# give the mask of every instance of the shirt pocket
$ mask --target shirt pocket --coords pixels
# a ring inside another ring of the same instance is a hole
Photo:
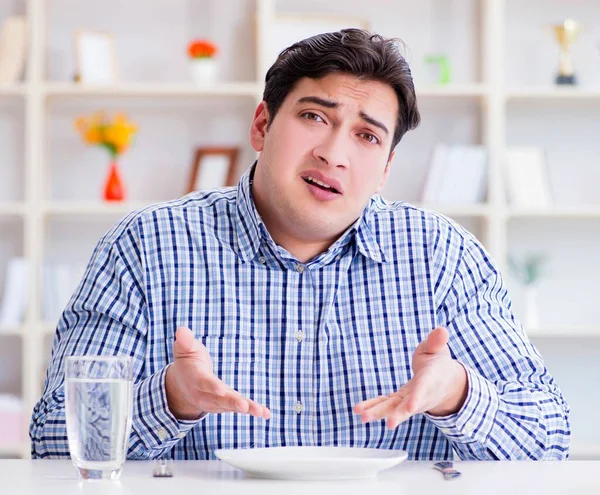
[[[213,373],[225,383],[245,396],[255,396],[257,388],[263,385],[265,372],[265,354],[263,342],[260,338],[241,335],[205,335],[197,337],[207,349],[213,362]]]

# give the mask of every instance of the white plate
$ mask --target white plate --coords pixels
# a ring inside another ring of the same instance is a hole
[[[355,479],[375,476],[380,471],[394,466],[407,459],[406,451],[342,447],[310,447],[279,447],[244,449],[221,449],[214,451],[217,457],[237,468],[244,470],[249,477],[285,480],[338,480]]]

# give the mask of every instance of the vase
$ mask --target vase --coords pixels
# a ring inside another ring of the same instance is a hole
[[[207,85],[215,82],[217,78],[218,68],[218,62],[213,58],[199,58],[190,60],[190,74],[193,81],[200,85]]]
[[[123,201],[126,197],[124,184],[117,161],[114,160],[110,162],[109,171],[105,184],[104,191],[104,199],[107,201]]]
[[[527,330],[532,330],[539,329],[540,325],[539,316],[537,297],[538,293],[537,288],[533,285],[527,285],[525,288],[525,326]]]

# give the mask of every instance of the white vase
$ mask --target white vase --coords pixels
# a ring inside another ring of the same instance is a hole
[[[214,83],[216,81],[218,72],[218,62],[212,58],[199,58],[190,60],[190,73],[192,80],[198,84],[203,85]]]
[[[537,288],[533,285],[529,285],[525,287],[525,324],[526,330],[532,330],[539,329],[540,324],[539,317],[538,303],[537,301],[538,297],[538,293]]]

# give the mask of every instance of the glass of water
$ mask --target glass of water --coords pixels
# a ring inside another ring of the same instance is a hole
[[[119,356],[74,356],[66,358],[65,383],[65,404],[67,433],[72,461],[82,479],[119,479],[126,455],[131,428],[133,399],[133,363],[131,357]]]

